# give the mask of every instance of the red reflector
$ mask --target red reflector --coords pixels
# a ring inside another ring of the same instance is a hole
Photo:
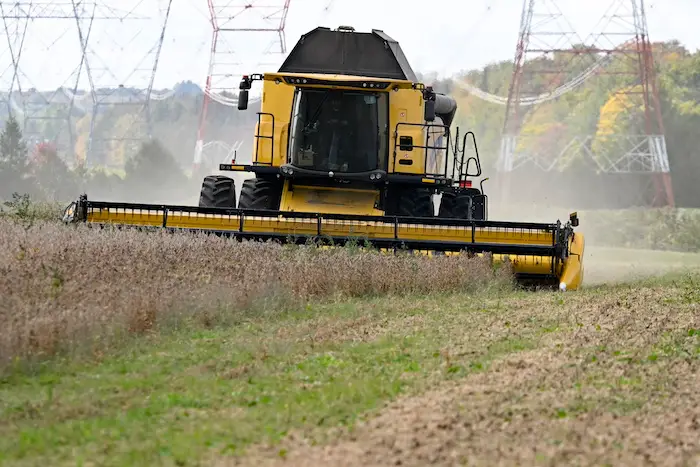
[[[468,188],[472,187],[472,183],[470,180],[466,180],[464,181],[460,181],[459,186],[462,188]]]

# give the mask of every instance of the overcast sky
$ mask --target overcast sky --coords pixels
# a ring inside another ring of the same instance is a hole
[[[359,30],[381,29],[400,42],[416,71],[435,71],[444,76],[466,69],[481,67],[490,62],[512,58],[515,50],[523,0],[292,0],[285,31],[289,50],[301,35],[319,25],[331,27],[350,25]],[[150,78],[155,54],[147,52],[156,45],[159,35],[158,16],[164,12],[165,0],[108,0],[113,5],[124,10],[133,9],[134,15],[154,18],[119,22],[111,20],[95,21],[90,42],[92,49],[88,56],[95,86],[146,86]],[[174,0],[155,82],[156,88],[169,87],[181,80],[192,80],[203,86],[207,74],[211,34],[206,0]],[[73,87],[80,58],[78,29],[74,20],[34,20],[28,27],[20,62],[22,87],[55,88],[61,85]],[[279,66],[282,56],[266,55],[260,60],[260,53],[272,44],[274,33],[247,32],[243,33],[222,33],[214,74],[218,75],[265,71]],[[700,16],[700,0],[646,0],[646,6],[651,40],[678,39],[693,51],[700,48],[700,36],[697,32],[697,20]],[[555,0],[557,4],[581,38],[588,36],[611,5],[622,0]],[[12,78],[12,61],[5,39],[0,44],[0,87],[7,89]],[[232,27],[258,27],[264,23],[259,17],[272,10],[250,9],[229,22]],[[284,0],[213,0],[216,5],[249,3],[281,6]],[[218,76],[219,87],[234,87],[239,77],[226,80]],[[13,28],[24,25],[10,21],[10,37],[15,42],[19,37]],[[240,9],[230,8],[220,16],[239,13]],[[80,88],[87,88],[88,82],[84,75]],[[88,25],[85,20],[81,31],[86,34]]]

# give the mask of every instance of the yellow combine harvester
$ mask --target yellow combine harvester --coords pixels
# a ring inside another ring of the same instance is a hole
[[[348,26],[332,30],[320,27],[302,36],[277,72],[242,76],[237,108],[245,111],[253,81],[262,81],[261,107],[254,135],[253,159],[251,164],[220,164],[220,171],[253,172],[256,177],[244,181],[237,201],[234,179],[219,174],[204,177],[198,207],[89,201],[85,195],[66,209],[64,221],[205,231],[247,239],[302,243],[314,240],[339,246],[351,240],[363,241],[382,249],[406,248],[419,251],[489,253],[498,261],[508,258],[521,280],[575,291],[582,282],[584,237],[572,229],[579,224],[575,212],[566,224],[553,224],[488,221],[488,199],[483,190],[472,187],[472,178],[481,176],[481,166],[474,136],[470,131],[460,137],[458,128],[453,136],[450,128],[458,106],[454,99],[419,83],[397,42],[379,30],[361,34]],[[442,195],[436,210],[435,195]]]

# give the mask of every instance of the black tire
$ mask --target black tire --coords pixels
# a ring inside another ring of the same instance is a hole
[[[282,192],[280,183],[275,181],[257,178],[253,179],[248,179],[244,180],[241,190],[238,209],[251,209],[274,210],[278,210],[280,206]]]
[[[431,190],[424,188],[406,188],[390,193],[387,212],[387,215],[413,217],[434,217],[434,204]]]
[[[471,215],[471,220],[485,220],[485,199],[481,194],[479,190],[473,189],[457,192],[457,193],[450,191],[443,192],[438,215],[441,218],[448,218],[469,219],[469,210],[470,200],[472,204]]]
[[[455,209],[456,193],[452,191],[446,191],[442,193],[439,207],[438,216],[440,218],[451,218],[456,217],[454,214]]]
[[[204,178],[200,194],[199,207],[236,208],[236,199],[235,184],[234,180],[226,176],[212,175]]]

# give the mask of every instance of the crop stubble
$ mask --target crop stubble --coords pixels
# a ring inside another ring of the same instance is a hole
[[[294,433],[279,447],[260,446],[243,459],[221,459],[218,465],[364,465],[687,465],[700,464],[700,397],[696,389],[700,383],[700,317],[697,297],[691,288],[648,288],[630,289],[622,288],[592,296],[586,294],[569,300],[568,305],[553,305],[545,299],[538,316],[560,323],[544,335],[537,349],[511,354],[494,362],[486,372],[469,375],[463,380],[445,384],[423,394],[401,398],[349,432],[342,432],[335,440],[315,446],[313,434]],[[519,306],[538,306],[532,296]]]

